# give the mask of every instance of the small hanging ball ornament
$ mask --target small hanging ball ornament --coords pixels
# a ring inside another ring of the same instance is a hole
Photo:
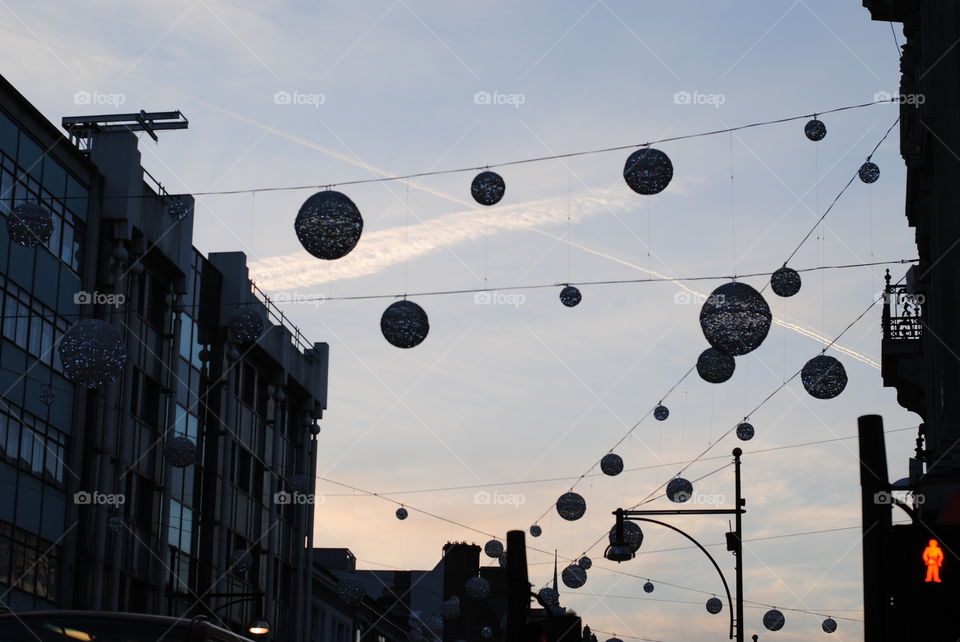
[[[823,355],[818,355],[806,363],[801,372],[801,380],[804,387],[809,394],[818,399],[831,399],[838,396],[846,387],[848,380],[843,364],[834,357]]]
[[[635,522],[629,521],[624,521],[623,526],[623,539],[626,544],[631,547],[632,552],[636,553],[642,544],[644,537],[642,530]],[[611,544],[615,543],[616,537],[616,524],[609,530],[608,539]]]
[[[671,480],[667,485],[665,492],[669,500],[675,503],[683,503],[687,501],[691,498],[693,491],[693,486],[687,479],[677,477]]]
[[[407,300],[401,300],[390,305],[384,312],[381,318],[381,332],[388,342],[399,348],[412,348],[423,342],[429,331],[429,321],[426,313],[418,304]]]
[[[309,480],[309,476],[305,474],[297,474],[290,477],[289,484],[290,488],[295,492],[301,494],[305,494],[309,492],[310,487]]]
[[[241,549],[236,551],[235,551],[231,557],[229,566],[236,574],[244,574],[250,569],[253,563],[253,558],[249,551],[245,549]]]
[[[561,577],[563,584],[569,588],[576,589],[582,587],[585,583],[587,579],[587,572],[579,566],[574,564],[573,564],[566,567],[562,572]]]
[[[189,214],[192,208],[188,199],[183,196],[175,196],[168,205],[168,213],[179,221],[185,219]]]
[[[669,410],[666,406],[658,405],[654,410],[654,418],[659,421],[665,421],[669,416]]]
[[[622,458],[618,455],[614,453],[609,453],[601,459],[600,465],[601,470],[605,475],[612,476],[617,476],[623,471],[624,465]]]
[[[701,309],[699,320],[704,335],[711,346],[724,353],[734,356],[744,355],[759,347],[768,334],[772,319],[772,314],[767,303],[761,294],[748,284],[740,282],[731,282],[719,286],[708,296]]]
[[[562,289],[559,298],[563,305],[567,307],[575,307],[581,302],[582,298],[581,294],[578,288],[568,285]]]
[[[478,576],[474,576],[467,580],[465,584],[465,593],[473,599],[485,599],[490,593],[491,587],[489,582],[484,578]]]
[[[586,503],[584,498],[580,495],[574,492],[568,492],[560,496],[556,503],[556,509],[561,518],[568,521],[575,521],[581,518],[585,514],[586,508]]]
[[[748,441],[754,437],[755,433],[754,427],[749,422],[741,422],[736,429],[736,436],[742,441]]]
[[[483,626],[480,631],[481,637],[484,639],[491,639],[494,634],[492,627],[488,626]]]
[[[549,605],[555,606],[559,604],[559,593],[550,587],[545,587],[538,590],[538,595],[542,603]]]
[[[858,175],[861,181],[866,184],[870,184],[874,183],[879,179],[880,171],[879,166],[870,161],[867,161],[859,168]]]
[[[623,642],[621,639],[614,637],[610,638],[605,642]]]
[[[184,436],[177,436],[167,440],[164,449],[164,455],[171,466],[175,468],[184,468],[195,463],[197,456],[197,448],[193,441]]]
[[[583,556],[578,560],[577,564],[581,569],[585,570],[589,570],[592,566],[592,561],[588,556]]]
[[[74,324],[64,335],[58,348],[65,375],[71,381],[89,389],[114,381],[120,375],[127,358],[121,337],[115,328],[106,322],[96,319],[84,319]]]
[[[722,352],[714,348],[707,348],[699,357],[697,361],[696,368],[699,376],[707,382],[717,384],[725,382],[731,378],[735,369],[735,361],[733,356]]]
[[[395,513],[398,520],[405,520],[408,516],[408,510],[403,507],[399,507]]]
[[[827,129],[824,123],[815,118],[805,124],[804,132],[807,138],[812,141],[816,142],[824,139],[827,133]]]
[[[503,198],[505,191],[505,183],[502,177],[495,172],[485,171],[477,175],[473,180],[471,186],[471,193],[473,197],[480,205],[491,206],[497,203]]]
[[[441,604],[439,611],[440,616],[445,620],[452,620],[458,618],[461,613],[461,604],[458,596],[453,596]]]
[[[822,630],[826,633],[834,633],[837,629],[837,623],[834,619],[827,617],[822,623]]]
[[[345,195],[337,191],[327,190],[315,194],[308,198],[301,207],[297,215],[294,226],[296,234],[305,250],[317,258],[327,260],[340,259],[354,249],[360,238],[363,227],[363,219],[357,206]]]
[[[655,588],[653,583],[649,581],[648,581],[644,583],[643,588],[644,592],[648,594],[653,592]]]
[[[713,597],[706,601],[705,607],[708,613],[716,615],[722,611],[723,605],[722,601],[719,598]]]
[[[632,153],[626,161],[623,172],[624,179],[629,187],[637,193],[644,195],[652,195],[662,192],[669,184],[673,176],[674,169],[669,157],[663,152],[653,148],[642,148]]]
[[[7,217],[8,232],[10,239],[24,247],[33,248],[46,244],[51,237],[54,230],[52,215],[47,209],[38,203],[26,202],[14,207]]]
[[[41,389],[39,395],[39,399],[42,404],[46,406],[49,406],[53,404],[55,400],[55,395],[53,391],[50,387],[46,386]]]
[[[764,614],[763,619],[763,624],[769,631],[776,631],[781,629],[785,623],[785,618],[782,612],[776,609],[771,609]]]
[[[498,557],[498,565],[502,568],[506,568],[507,564],[507,555],[506,551],[503,551]]]
[[[349,605],[354,606],[359,605],[366,596],[366,591],[362,582],[358,579],[354,577],[347,577],[339,581],[337,591],[340,598]]]
[[[772,289],[775,294],[781,297],[791,297],[798,293],[801,287],[801,278],[798,272],[788,267],[784,266],[775,271],[771,276],[770,284]]]
[[[495,559],[499,557],[503,553],[504,549],[503,544],[499,541],[494,539],[487,542],[484,546],[484,553],[489,557]]]
[[[124,522],[122,517],[118,516],[112,516],[108,521],[108,527],[111,531],[115,533],[120,531],[124,526]]]
[[[529,531],[532,537],[540,537],[542,533],[542,528],[538,525],[535,524],[530,527]]]
[[[249,307],[242,310],[231,318],[228,323],[228,329],[231,337],[239,343],[246,344],[256,342],[259,338],[263,331],[265,323],[263,317],[254,307]]]

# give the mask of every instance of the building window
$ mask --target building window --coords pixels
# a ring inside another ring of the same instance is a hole
[[[39,598],[55,602],[58,596],[56,579],[60,556],[60,547],[6,522],[0,521],[0,584],[32,594]]]

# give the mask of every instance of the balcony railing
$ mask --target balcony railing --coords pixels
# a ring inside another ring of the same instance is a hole
[[[925,294],[908,292],[905,285],[891,284],[889,270],[885,277],[886,283],[884,294],[883,317],[882,322],[884,340],[895,341],[915,341],[921,339],[923,335],[923,309],[925,302]]]

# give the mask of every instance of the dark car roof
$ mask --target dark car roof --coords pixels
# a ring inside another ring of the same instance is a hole
[[[0,613],[0,622],[11,620],[29,622],[42,619],[108,621],[163,625],[172,628],[178,627],[188,633],[188,640],[209,638],[229,642],[251,642],[249,639],[215,625],[202,616],[190,618],[182,617],[175,617],[136,613],[82,610],[47,610],[43,611],[27,611]]]

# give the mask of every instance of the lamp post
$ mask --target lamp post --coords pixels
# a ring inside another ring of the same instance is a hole
[[[236,598],[225,602],[216,607],[208,610],[213,614],[230,606],[249,601],[257,600],[261,602],[261,610],[264,596],[263,592],[236,593],[224,592],[207,592],[202,597],[217,598]],[[259,638],[268,634],[272,631],[269,621],[265,617],[261,616],[252,620],[247,627],[246,632]],[[171,594],[175,597],[179,594]]]
[[[699,548],[710,560],[721,579],[726,593],[730,612],[730,639],[734,639],[738,642],[744,642],[743,621],[743,571],[742,548],[742,515],[745,511],[745,502],[741,494],[741,448],[735,448],[732,452],[734,459],[735,483],[735,507],[731,509],[677,509],[655,510],[627,510],[619,508],[613,513],[616,517],[614,537],[604,554],[605,558],[619,563],[634,558],[636,550],[626,541],[624,534],[624,520],[647,522],[667,527],[684,536]],[[727,533],[727,550],[733,552],[736,560],[735,570],[736,576],[735,580],[736,600],[732,598],[726,578],[712,555],[694,538],[680,529],[667,523],[646,517],[652,515],[693,515],[714,514],[735,515],[735,530]]]

